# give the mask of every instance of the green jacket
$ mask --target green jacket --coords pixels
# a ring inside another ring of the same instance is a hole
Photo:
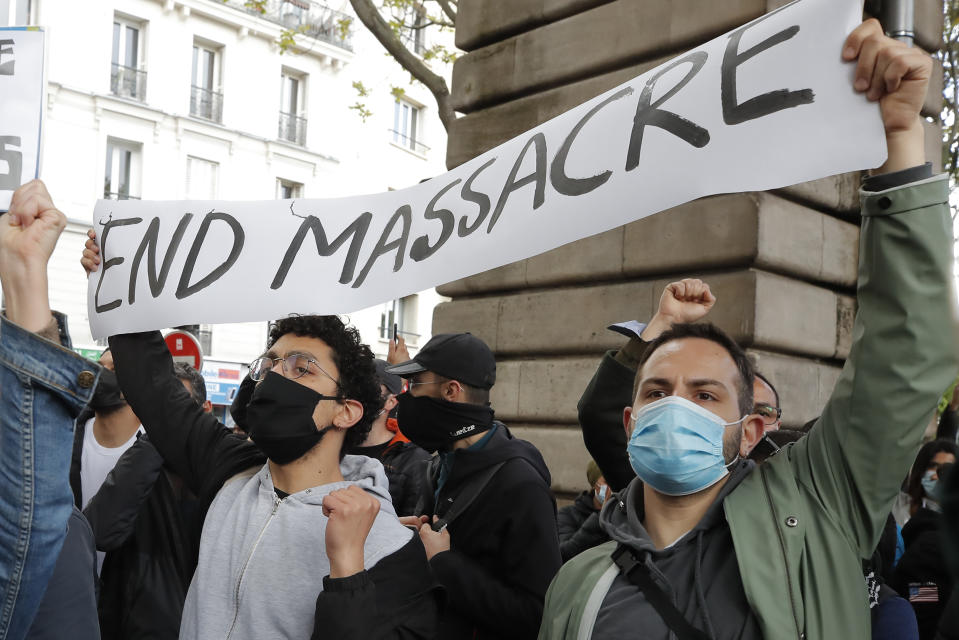
[[[806,437],[758,467],[725,500],[724,505],[747,598],[767,640],[807,638],[870,640],[870,620],[860,559],[871,556],[900,485],[918,450],[923,432],[941,393],[955,377],[957,350],[952,305],[952,236],[948,206],[948,178],[943,175],[886,191],[863,192],[858,281],[858,310],[850,355],[822,416]],[[616,545],[609,543],[578,555],[561,569],[548,590],[539,639],[588,639],[604,597],[617,571],[609,556]]]

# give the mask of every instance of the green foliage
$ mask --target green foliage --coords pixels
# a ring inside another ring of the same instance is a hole
[[[390,94],[391,94],[397,102],[401,100],[405,95],[406,91],[404,88],[395,86],[391,86]]]
[[[372,91],[364,85],[361,81],[352,81],[352,87],[356,90],[358,94],[361,98],[365,98],[369,96]]]
[[[944,0],[944,20],[943,45],[939,55],[944,71],[944,103],[941,115],[943,126],[943,145],[942,156],[943,170],[950,174],[954,189],[959,181],[959,119],[957,115],[959,111],[959,0]],[[953,216],[959,213],[954,207]]]

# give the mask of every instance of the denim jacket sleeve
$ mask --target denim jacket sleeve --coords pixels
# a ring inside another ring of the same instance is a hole
[[[948,205],[948,176],[943,175],[878,192],[863,191],[857,299],[858,305],[850,354],[831,397],[809,435],[794,445],[791,458],[798,482],[812,492],[842,528],[851,546],[867,558],[874,550],[900,484],[915,457],[924,430],[941,395],[955,377],[957,367],[952,288],[952,233]]]
[[[27,632],[44,593],[62,546],[72,508],[73,498],[68,479],[74,419],[91,396],[99,374],[99,367],[66,347],[44,339],[0,317],[0,478],[0,521],[7,523],[0,531],[0,638],[22,638]],[[58,318],[61,336],[65,336],[65,320]]]

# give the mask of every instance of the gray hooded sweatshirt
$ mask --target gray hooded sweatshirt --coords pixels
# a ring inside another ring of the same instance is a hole
[[[657,550],[644,526],[643,484],[636,478],[617,498],[606,501],[600,515],[601,526],[612,539],[630,548],[638,560],[647,566],[655,582],[667,593],[686,620],[713,639],[762,640],[757,621],[746,600],[731,535],[723,508],[723,500],[756,467],[752,461],[741,461],[731,470],[729,478],[699,523],[690,531],[665,549]],[[593,638],[642,638],[652,640],[671,640],[675,638],[661,617],[636,586],[620,572],[605,595],[592,634]]]
[[[360,486],[381,501],[381,507],[365,543],[364,566],[368,570],[380,560],[402,548],[412,537],[412,531],[398,522],[390,499],[387,479],[381,462],[366,456],[344,456],[340,466],[344,481],[317,486],[279,499],[275,492],[268,466],[235,476],[225,483],[212,502],[203,526],[198,565],[187,595],[180,630],[180,639],[225,640],[260,640],[264,638],[309,638],[313,631],[317,597],[323,589],[323,578],[329,574],[330,567],[325,548],[326,517],[322,512],[322,500],[330,492],[353,485]]]

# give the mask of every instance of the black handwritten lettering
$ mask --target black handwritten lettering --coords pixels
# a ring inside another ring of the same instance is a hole
[[[99,295],[105,275],[109,268],[117,266],[125,261],[125,257],[116,257],[105,260],[99,271],[99,277],[94,297],[95,309],[97,313],[102,313],[119,307],[122,303],[121,299],[117,299],[101,305],[99,302]],[[104,225],[100,237],[100,247],[101,255],[106,259],[107,253],[107,241],[109,236],[109,232],[115,227],[139,224],[143,218],[129,218],[113,220],[112,215]]]
[[[489,196],[484,193],[476,191],[472,188],[472,184],[479,174],[494,163],[498,158],[494,157],[479,167],[466,181],[461,190],[461,196],[464,201],[471,202],[477,204],[479,208],[479,212],[476,219],[472,225],[467,224],[467,218],[464,216],[460,218],[457,233],[459,237],[465,237],[469,235],[482,225],[490,211],[491,207],[491,202]]]
[[[149,253],[147,270],[149,285],[153,298],[158,297],[165,285],[173,261],[181,242],[186,229],[194,214],[186,213],[181,219],[171,239],[157,275],[157,248],[160,225],[160,218],[153,218],[134,256],[131,266],[128,295],[128,303],[132,305],[135,301],[136,284],[140,265],[145,252]]]
[[[461,179],[457,179],[441,189],[430,201],[424,214],[424,218],[428,220],[437,219],[441,221],[442,229],[435,245],[429,246],[429,235],[424,235],[415,239],[410,250],[410,257],[417,262],[424,260],[434,254],[439,248],[443,246],[450,237],[455,227],[455,218],[453,212],[447,209],[435,209],[438,200],[451,189],[461,182]]]
[[[737,70],[739,66],[755,56],[794,37],[800,30],[799,26],[795,25],[777,33],[742,53],[738,52],[742,36],[747,29],[766,19],[775,12],[772,12],[732,32],[729,37],[721,67],[721,99],[724,122],[728,125],[739,124],[783,110],[813,103],[815,97],[812,89],[805,89],[794,91],[783,89],[768,92],[739,103],[737,93]]]
[[[572,178],[566,175],[565,168],[566,162],[573,143],[583,127],[594,115],[610,103],[633,93],[633,89],[629,87],[622,89],[593,107],[580,119],[567,136],[553,160],[550,172],[550,178],[552,186],[558,193],[569,196],[576,196],[591,192],[606,182],[612,174],[610,169],[588,178]]]
[[[531,183],[535,183],[533,206],[534,210],[543,204],[545,199],[545,189],[547,178],[546,165],[547,147],[544,133],[536,133],[526,143],[515,161],[492,214],[487,230],[489,234],[498,220],[511,193]],[[534,172],[516,181],[516,175],[520,169],[527,152],[531,146],[535,146],[535,159],[536,167]]]
[[[342,284],[348,284],[353,278],[360,250],[373,217],[371,212],[364,212],[355,220],[338,236],[330,243],[321,222],[316,216],[305,216],[283,259],[271,284],[271,289],[277,290],[282,286],[303,243],[307,233],[312,231],[316,245],[317,253],[323,257],[331,256],[352,236],[352,240],[338,281]]]
[[[15,58],[4,62],[2,57],[6,56],[13,57],[14,53],[13,45],[16,43],[11,39],[0,39],[0,76],[13,76],[15,67]]]
[[[702,68],[707,60],[708,54],[704,52],[694,51],[674,61],[649,78],[641,94],[634,119],[632,132],[627,153],[625,169],[630,171],[636,168],[639,163],[645,129],[647,125],[661,128],[678,137],[696,148],[703,148],[710,140],[709,132],[704,128],[674,113],[658,108],[664,103],[686,86]],[[684,78],[655,102],[651,102],[653,89],[658,79],[670,70],[687,62],[691,67]]]
[[[0,136],[0,162],[5,162],[7,167],[6,173],[0,173],[0,190],[16,190],[20,185],[22,177],[22,156],[21,152],[8,149],[7,145],[21,147],[21,138],[17,136]]]
[[[401,205],[396,211],[384,229],[366,264],[356,280],[351,286],[356,289],[362,285],[378,257],[395,250],[396,254],[394,261],[393,272],[397,272],[402,268],[412,219],[412,208],[408,205]],[[387,242],[398,222],[402,222],[402,229],[401,234],[397,239]]]
[[[206,288],[225,274],[238,259],[245,241],[245,233],[242,227],[234,217],[225,213],[212,211],[204,217],[190,251],[187,257],[175,295],[176,299],[184,299]],[[206,276],[193,285],[189,284],[197,260],[210,227],[213,222],[218,220],[225,222],[230,226],[233,234],[233,244],[227,259]]]

